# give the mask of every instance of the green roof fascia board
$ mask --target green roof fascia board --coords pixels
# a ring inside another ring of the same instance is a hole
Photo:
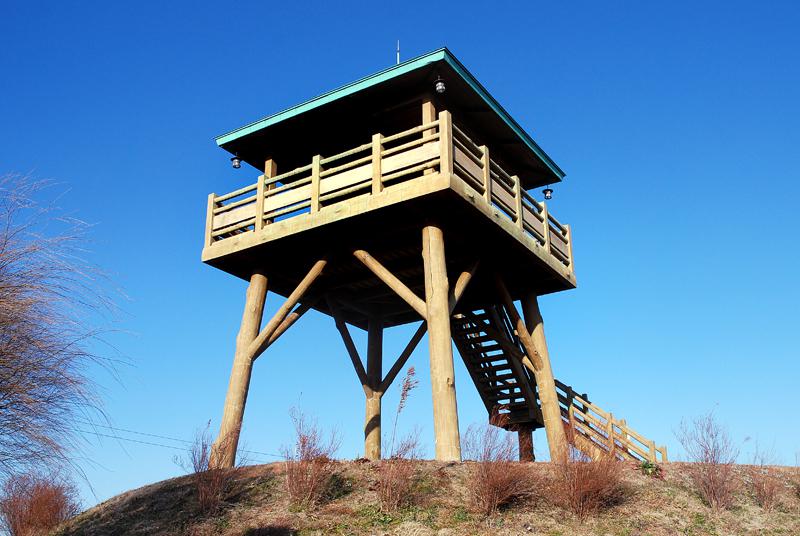
[[[444,61],[453,68],[499,117],[515,132],[531,151],[535,153],[560,180],[565,174],[544,151],[488,92],[446,47],[409,60],[321,95],[312,99],[229,132],[215,138],[216,143],[221,146],[282,121],[301,114],[326,104],[438,61]]]

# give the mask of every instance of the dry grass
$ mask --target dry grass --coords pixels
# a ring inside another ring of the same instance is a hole
[[[107,536],[114,533],[132,536],[168,536],[189,534],[223,536],[271,534],[346,534],[354,536],[417,536],[456,535],[485,536],[530,534],[575,536],[622,535],[673,536],[680,534],[699,536],[716,534],[757,535],[800,534],[800,501],[792,492],[781,495],[782,504],[770,512],[758,507],[749,491],[737,494],[739,508],[714,512],[697,497],[688,475],[688,464],[676,463],[664,464],[664,479],[653,479],[627,467],[622,473],[627,495],[622,503],[581,520],[546,500],[525,501],[502,508],[497,515],[487,517],[469,512],[470,472],[474,463],[450,464],[428,461],[414,461],[418,481],[415,504],[386,515],[378,507],[378,492],[374,485],[376,465],[362,462],[338,462],[337,473],[351,484],[349,493],[324,502],[312,511],[299,510],[293,506],[284,485],[285,463],[244,467],[237,474],[232,491],[226,498],[227,507],[214,517],[197,517],[194,507],[194,484],[190,475],[127,492],[81,514],[65,525],[58,536]],[[525,463],[525,467],[537,478],[545,479],[554,477],[555,467],[548,463]],[[795,475],[789,467],[772,467],[786,489]],[[736,466],[737,475],[744,476],[748,468]]]
[[[418,382],[415,378],[415,368],[410,366],[402,383],[398,406],[396,410],[388,458],[381,461],[378,467],[378,480],[377,487],[381,510],[385,513],[394,512],[403,507],[414,503],[414,489],[416,478],[416,466],[414,462],[419,456],[419,438],[416,432],[408,436],[397,445],[395,443],[398,419],[407,402],[409,395],[417,387]]]
[[[292,449],[284,448],[286,489],[293,506],[302,509],[311,508],[322,502],[331,491],[331,485],[335,472],[336,464],[334,456],[339,446],[339,439],[335,433],[331,433],[326,440],[316,423],[307,419],[303,413],[298,410],[293,410],[290,414],[295,428],[295,443]]]
[[[625,496],[623,477],[624,464],[609,454],[594,460],[583,455],[573,449],[565,462],[554,464],[554,476],[549,485],[550,496],[555,504],[573,513],[582,520],[605,509],[619,504]]]
[[[475,512],[488,516],[495,514],[503,507],[530,495],[535,487],[536,481],[526,465],[516,462],[517,454],[512,435],[491,424],[478,427],[470,427],[463,440],[464,451],[466,459],[475,460],[468,466],[467,479],[467,488],[470,504]]]
[[[705,503],[716,510],[728,509],[733,506],[736,493],[741,486],[734,470],[739,451],[724,428],[716,420],[713,414],[709,413],[690,422],[683,422],[678,433],[678,438],[685,450],[691,464],[687,465],[690,477],[698,493]]]
[[[756,444],[756,449],[753,455],[752,465],[749,469],[748,474],[751,490],[756,503],[765,510],[772,511],[777,504],[782,486],[780,480],[771,467],[775,457],[773,454],[762,450]]]
[[[191,474],[196,492],[198,511],[205,516],[212,516],[218,513],[223,505],[225,496],[228,492],[235,477],[237,468],[227,469],[213,468],[211,464],[211,455],[213,442],[209,431],[210,421],[203,430],[198,431],[188,453],[188,464],[177,457],[173,460]]]
[[[42,536],[47,534],[60,524],[77,514],[80,510],[77,498],[77,491],[65,477],[51,475],[21,475],[8,478],[3,487],[0,499],[0,526],[11,536]]]
[[[57,469],[70,461],[65,452],[77,448],[75,420],[98,415],[99,402],[95,387],[86,374],[87,368],[98,364],[107,368],[110,362],[94,354],[97,331],[87,323],[87,319],[98,319],[109,302],[102,296],[103,277],[95,268],[84,262],[85,225],[33,200],[42,196],[43,183],[32,183],[23,177],[0,177],[0,402],[0,476],[40,470],[45,466]]]

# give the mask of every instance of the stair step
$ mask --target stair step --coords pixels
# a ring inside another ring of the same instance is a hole
[[[480,378],[478,379],[483,383],[488,383],[496,381],[501,381],[509,379],[514,379],[517,377],[512,372],[508,374],[496,375],[490,377]]]

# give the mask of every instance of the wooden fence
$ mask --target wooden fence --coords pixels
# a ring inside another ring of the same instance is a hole
[[[650,461],[654,463],[668,462],[666,446],[656,447],[655,442],[646,438],[629,427],[625,420],[617,420],[614,416],[588,401],[588,397],[574,392],[572,388],[556,380],[557,393],[561,406],[562,418],[570,425],[575,436],[575,440],[585,446],[593,447],[602,452],[609,452],[621,459],[637,461]],[[591,449],[581,448],[584,452]]]

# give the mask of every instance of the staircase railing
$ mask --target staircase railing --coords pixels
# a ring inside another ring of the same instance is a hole
[[[561,407],[562,416],[564,420],[571,428],[576,440],[589,441],[588,446],[599,449],[604,452],[609,452],[622,459],[637,461],[650,461],[654,463],[659,463],[668,461],[666,446],[657,447],[654,441],[646,438],[628,426],[624,419],[616,419],[613,414],[602,409],[588,400],[585,394],[581,395],[576,394],[571,387],[556,381]]]

